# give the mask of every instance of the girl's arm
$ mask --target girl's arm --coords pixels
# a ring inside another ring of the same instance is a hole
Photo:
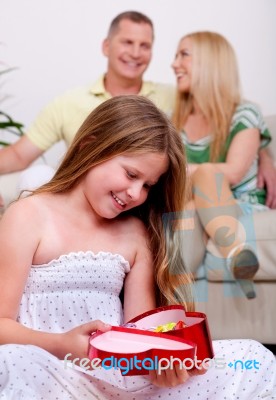
[[[126,322],[140,314],[156,307],[155,296],[154,269],[151,253],[148,246],[148,236],[144,227],[140,221],[135,221],[134,226],[130,229],[136,231],[135,240],[136,253],[135,260],[130,271],[127,275],[124,284],[124,322]]]
[[[15,320],[17,315],[20,302],[24,288],[30,269],[34,255],[39,244],[40,236],[39,228],[40,222],[35,209],[32,209],[31,204],[28,199],[24,199],[10,206],[3,216],[0,222],[0,317]]]
[[[260,133],[258,129],[254,128],[251,128],[240,131],[233,139],[230,146],[226,159],[225,163],[214,163],[218,168],[226,177],[231,186],[238,184],[246,174],[257,155],[259,150],[260,144]],[[201,164],[189,164],[188,170],[191,174],[196,171],[197,167]]]
[[[59,336],[35,331],[25,327],[17,322],[16,320],[21,299],[36,249],[39,245],[40,237],[40,225],[39,214],[36,209],[32,207],[33,202],[28,199],[24,199],[10,206],[3,216],[0,223],[0,344],[14,343],[21,344],[33,344],[44,348],[54,354],[55,354],[59,346],[58,340]]]
[[[40,210],[34,207],[32,199],[23,199],[11,206],[6,212],[0,222],[0,344],[6,344],[10,343],[21,344],[31,344],[42,348],[60,358],[63,358],[66,354],[71,353],[81,358],[87,357],[88,341],[90,333],[97,329],[108,330],[111,328],[100,321],[94,321],[76,328],[68,332],[60,334],[37,331],[26,327],[16,321],[18,314],[18,310],[33,258],[40,241],[42,223]]]

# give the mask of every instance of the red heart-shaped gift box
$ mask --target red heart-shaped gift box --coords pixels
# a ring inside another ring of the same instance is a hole
[[[107,369],[113,367],[121,369],[122,374],[127,375],[133,375],[148,374],[149,369],[157,369],[158,362],[164,362],[164,359],[171,360],[171,357],[183,360],[193,360],[197,359],[198,363],[204,360],[213,358],[214,355],[206,315],[198,312],[185,312],[184,307],[179,305],[171,305],[173,306],[160,307],[142,314],[127,322],[134,323],[137,328],[121,327],[117,327],[113,326],[111,330],[104,333],[99,331],[91,336],[89,348],[89,357],[91,360],[97,358],[102,360],[103,367]],[[147,330],[155,326],[166,324],[170,322],[177,322],[181,320],[187,325],[183,329],[172,330],[165,333],[158,333]]]

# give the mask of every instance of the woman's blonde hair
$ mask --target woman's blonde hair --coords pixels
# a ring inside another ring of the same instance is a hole
[[[218,161],[220,155],[223,154],[225,141],[229,131],[232,117],[237,106],[241,100],[239,75],[235,52],[229,42],[221,35],[217,33],[206,31],[187,34],[181,40],[188,38],[192,41],[192,79],[190,93],[177,93],[175,110],[173,116],[173,122],[178,130],[181,130],[193,108],[193,102],[195,101],[210,124],[212,131],[213,140],[211,146],[210,161],[214,162]]]
[[[185,204],[186,184],[186,164],[183,146],[180,136],[164,113],[159,110],[151,101],[142,96],[130,95],[128,96],[117,96],[106,101],[91,112],[78,131],[72,144],[68,150],[63,161],[51,181],[33,192],[33,194],[46,193],[66,193],[74,188],[91,168],[116,156],[129,153],[145,153],[150,152],[167,154],[168,160],[168,169],[160,178],[157,184],[152,187],[144,204],[128,211],[129,214],[134,215],[141,219],[147,228],[150,241],[149,245],[153,255],[155,270],[156,280],[159,291],[157,291],[159,304],[183,303],[188,310],[193,308],[190,277],[185,272],[185,268],[180,253],[180,248],[175,237],[171,224],[165,224],[169,232],[165,233],[162,217],[182,210]],[[169,242],[165,242],[167,235]]]

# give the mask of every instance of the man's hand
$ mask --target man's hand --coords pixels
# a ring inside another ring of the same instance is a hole
[[[267,192],[266,205],[274,210],[276,207],[276,169],[272,158],[265,149],[260,151],[259,167],[258,174],[258,179],[257,186],[260,188],[266,188]]]

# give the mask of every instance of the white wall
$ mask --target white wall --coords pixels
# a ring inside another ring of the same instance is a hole
[[[156,36],[153,61],[146,74],[146,78],[167,82],[174,82],[174,77],[170,67],[179,38],[190,31],[207,29],[219,32],[226,36],[236,49],[239,62],[244,96],[259,103],[265,115],[276,113],[276,23],[276,0],[270,0],[99,0],[0,0],[0,60],[10,66],[18,66],[17,70],[1,78],[0,92],[13,96],[1,104],[0,108],[9,112],[28,127],[40,109],[55,96],[66,90],[95,80],[105,69],[106,61],[101,52],[101,43],[106,34],[111,19],[120,12],[133,9],[146,13],[154,21]]]

